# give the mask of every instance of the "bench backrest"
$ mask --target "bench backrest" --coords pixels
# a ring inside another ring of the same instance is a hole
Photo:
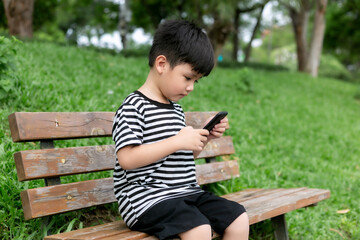
[[[14,142],[40,141],[40,149],[21,151],[14,154],[19,181],[24,181],[44,178],[46,186],[22,191],[21,196],[24,211],[25,219],[37,218],[113,202],[116,201],[113,191],[113,178],[106,178],[61,184],[61,176],[111,170],[114,168],[115,158],[114,145],[109,145],[63,148],[54,148],[54,140],[100,137],[111,137],[112,124],[114,112],[73,112],[69,113],[61,112],[18,112],[9,115],[9,120],[12,137]],[[240,175],[237,160],[217,162],[213,161],[216,156],[234,154],[233,140],[229,135],[224,137],[210,141],[198,157],[207,159],[208,164],[196,165],[197,179],[201,185],[229,179]],[[215,112],[185,112],[187,125],[197,128],[201,128],[206,119],[215,114]]]

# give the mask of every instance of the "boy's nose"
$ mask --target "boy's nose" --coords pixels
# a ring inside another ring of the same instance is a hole
[[[186,88],[187,91],[189,92],[193,91],[194,85],[192,82],[191,84],[189,84]]]

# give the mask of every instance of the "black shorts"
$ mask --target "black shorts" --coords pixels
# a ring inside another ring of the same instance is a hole
[[[154,235],[160,239],[170,239],[175,237],[179,234],[201,225],[207,224],[211,226],[213,230],[219,234],[223,234],[226,228],[237,218],[246,211],[244,207],[236,202],[225,199],[208,192],[204,192],[180,198],[165,200],[157,204],[144,213],[136,223],[130,228],[133,230],[139,231]]]

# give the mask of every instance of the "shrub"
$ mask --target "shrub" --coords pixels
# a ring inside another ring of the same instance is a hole
[[[19,81],[15,73],[14,56],[15,58],[20,41],[13,37],[11,39],[0,36],[0,102],[5,101],[12,97],[12,95],[16,90],[17,85]]]
[[[347,70],[345,66],[341,64],[341,63],[337,58],[333,56],[328,54],[325,54],[321,56],[321,57],[319,69],[319,76],[334,78],[340,79],[348,81],[352,81],[352,77],[350,72]]]
[[[337,58],[332,55],[328,54],[323,54],[320,59],[320,62],[318,74],[321,77],[327,77],[339,79],[347,81],[353,81],[354,78],[351,75],[350,71],[346,69],[346,68]],[[282,47],[274,50],[271,54],[271,61],[277,64],[281,64],[286,67],[292,70],[297,70],[297,64],[296,47],[293,43],[292,45]]]
[[[359,87],[354,96],[355,99],[360,101],[360,87]]]
[[[142,45],[135,46],[131,46],[127,49],[122,50],[121,53],[123,56],[128,57],[147,57],[149,53],[150,49],[151,46],[146,44],[142,44]]]
[[[34,32],[34,36],[33,39],[38,41],[53,42],[61,44],[65,44],[66,43],[66,39],[65,35],[56,25],[52,24],[44,24],[39,31]]]

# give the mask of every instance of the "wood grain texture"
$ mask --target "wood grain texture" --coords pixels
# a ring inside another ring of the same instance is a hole
[[[249,216],[250,224],[254,224],[261,221],[284,214],[285,213],[293,210],[312,205],[330,197],[330,191],[321,189],[301,188],[295,188],[291,189],[248,189],[235,193],[229,194],[222,197],[236,201],[244,205]],[[126,227],[122,221],[116,221],[118,222],[109,223],[97,226],[98,229],[94,229],[94,227],[90,227],[87,234],[87,228],[67,233],[59,234],[44,238],[47,240],[70,239],[104,239],[108,240],[117,239],[157,239],[153,237],[149,237],[145,234],[137,232],[126,231]],[[99,235],[104,230],[108,230],[103,232],[104,236]],[[91,238],[91,233],[95,233],[93,238]],[[218,234],[214,234],[213,238],[219,236]],[[114,235],[109,236],[109,232]]]
[[[215,115],[216,115],[217,112],[185,112],[186,125],[188,126],[192,126],[194,128],[199,129],[204,127],[207,119]]]
[[[97,137],[107,137],[111,136],[114,112],[16,112],[8,116],[12,137],[14,142],[47,140],[66,139]],[[185,113],[187,125],[192,126],[195,128],[203,128],[205,121],[212,116],[217,112],[187,112]]]
[[[114,169],[115,161],[115,152],[114,145],[103,145],[101,146],[78,147],[70,148],[49,149],[31,150],[18,152],[14,154],[14,158],[18,174],[19,181],[29,180],[52,177],[62,176],[74,174],[86,173],[100,171],[110,170]]]
[[[271,189],[261,190],[255,189],[252,191],[247,189],[245,193],[239,192],[222,196],[230,200],[239,202],[244,205],[248,213],[250,224],[252,224],[277,216],[284,214],[293,210],[308,206],[328,198],[330,197],[330,191],[322,189],[300,188],[295,188],[291,189]]]
[[[113,178],[104,178],[102,179],[98,179],[58,185],[29,189],[21,192],[21,197],[24,211],[25,219],[29,219],[47,216],[51,215],[80,209],[104,204],[113,202],[117,202],[113,192]],[[198,182],[200,185],[229,179],[233,177],[239,176],[239,168],[236,160],[199,165],[196,166]]]
[[[50,139],[54,140],[59,139],[68,139],[90,137],[98,137],[111,136],[113,118],[115,113],[109,112],[16,112],[9,118],[13,140],[14,142],[25,141],[34,141],[46,139]]]
[[[116,200],[113,191],[113,178],[104,178],[102,179],[98,179],[66,184],[57,185],[25,190],[26,191],[21,192],[21,197],[24,208],[24,215],[26,220],[29,219],[51,215],[56,214],[98,205],[115,202]]]
[[[31,180],[43,178],[54,177],[76,174],[100,171],[111,170],[114,168],[115,160],[115,150],[114,145],[104,145],[100,146],[78,147],[70,148],[50,149],[28,150],[15,153],[14,155],[19,181]],[[228,136],[217,139],[211,140],[197,158],[202,158],[220,156],[234,153],[234,149],[231,137]]]
[[[82,236],[92,234],[96,235],[99,232],[101,232],[105,238],[107,234],[106,231],[116,231],[118,235],[119,234],[126,232],[130,232],[131,231],[126,225],[123,221],[116,221],[114,222],[104,224],[77,230],[75,231],[67,232],[50,236],[45,237],[46,240],[56,240],[63,239],[61,240],[68,239],[74,239],[76,238],[81,239]]]
[[[234,177],[238,177],[240,176],[239,171],[239,166],[236,159],[231,161],[225,161],[206,164],[198,165],[196,167],[196,171],[197,179],[200,185],[202,185],[221,181],[230,179]]]

